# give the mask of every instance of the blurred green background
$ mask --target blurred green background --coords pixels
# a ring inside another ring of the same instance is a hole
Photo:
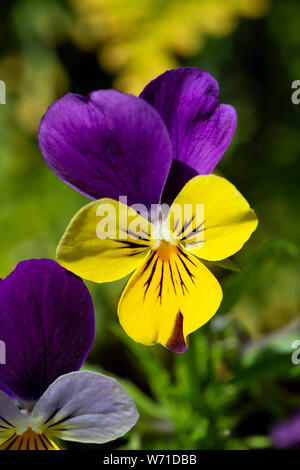
[[[68,91],[85,94],[95,89],[112,87],[138,94],[148,81],[167,69],[178,66],[194,66],[209,71],[220,83],[220,101],[234,105],[238,113],[238,125],[232,143],[216,169],[237,186],[257,212],[260,222],[259,228],[241,253],[234,258],[245,274],[226,271],[220,268],[215,271],[223,286],[224,299],[219,311],[210,323],[191,335],[189,351],[178,356],[158,346],[149,348],[135,343],[119,327],[116,308],[125,281],[104,285],[88,283],[95,305],[97,328],[96,340],[85,367],[117,377],[136,401],[141,417],[135,429],[122,439],[102,447],[129,449],[250,449],[272,447],[269,432],[274,423],[290,416],[300,408],[300,367],[291,363],[292,342],[300,337],[299,197],[300,155],[299,135],[300,107],[291,103],[291,82],[300,78],[300,3],[296,0],[130,0],[43,0],[21,0],[0,3],[0,79],[7,83],[6,104],[0,105],[0,187],[1,193],[0,230],[0,277],[5,277],[21,259],[45,257],[54,258],[56,246],[69,220],[88,200],[59,180],[44,163],[37,144],[37,131],[41,117],[52,102]],[[96,447],[70,444],[69,449]]]

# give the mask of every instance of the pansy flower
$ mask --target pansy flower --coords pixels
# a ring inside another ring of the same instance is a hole
[[[40,148],[48,165],[61,179],[82,193],[96,200],[83,208],[71,221],[58,247],[57,256],[59,263],[83,278],[100,283],[117,280],[135,271],[122,294],[118,310],[120,322],[128,335],[138,342],[148,345],[159,343],[176,352],[186,351],[188,335],[207,322],[216,313],[222,298],[222,290],[217,280],[200,260],[217,261],[229,257],[240,249],[257,226],[257,218],[247,202],[234,186],[223,178],[210,174],[228,146],[236,127],[236,112],[230,105],[218,104],[219,89],[216,80],[207,72],[192,68],[170,70],[149,83],[138,98],[112,90],[95,91],[86,97],[69,93],[51,106],[42,120],[39,133]],[[112,230],[98,223],[107,207],[113,208],[118,222]],[[199,207],[204,208],[200,215],[196,213]]]
[[[270,435],[273,446],[276,449],[300,449],[300,411],[291,416],[287,419],[283,421],[277,423],[272,427]]]
[[[0,450],[59,450],[57,441],[64,440],[88,443],[103,443],[117,438],[126,433],[137,422],[138,414],[133,400],[116,381],[103,375],[86,371],[78,371],[90,350],[94,334],[94,318],[92,301],[89,293],[81,279],[66,270],[53,261],[44,259],[20,262],[15,270],[5,279],[0,281],[0,337],[6,347],[6,362],[0,365]]]

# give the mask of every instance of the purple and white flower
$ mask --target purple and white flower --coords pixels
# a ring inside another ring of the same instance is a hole
[[[132,428],[138,419],[138,414],[133,400],[121,386],[113,379],[100,374],[87,371],[79,371],[91,347],[94,336],[94,312],[92,300],[88,291],[81,279],[66,270],[50,259],[22,261],[7,278],[0,281],[0,337],[6,344],[6,365],[0,365],[0,450],[59,450],[57,440],[77,441],[87,443],[103,443],[120,437]]]

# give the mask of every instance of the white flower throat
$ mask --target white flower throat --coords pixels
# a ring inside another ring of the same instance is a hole
[[[157,250],[164,241],[163,245],[164,244],[169,244],[173,246],[179,245],[178,244],[178,239],[175,238],[174,234],[171,232],[166,220],[164,219],[162,220],[158,220],[152,224],[152,231],[151,236],[152,248],[153,250]]]

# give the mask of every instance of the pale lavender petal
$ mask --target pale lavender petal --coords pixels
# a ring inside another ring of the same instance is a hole
[[[14,433],[16,428],[22,427],[26,421],[25,416],[21,412],[13,401],[5,393],[0,390],[0,441],[8,437]]]
[[[49,434],[59,439],[91,443],[104,443],[122,436],[134,426],[139,416],[133,400],[123,388],[113,379],[100,374],[87,371],[81,371],[67,374],[57,379],[42,396],[36,405],[31,415],[34,420],[46,424]]]

